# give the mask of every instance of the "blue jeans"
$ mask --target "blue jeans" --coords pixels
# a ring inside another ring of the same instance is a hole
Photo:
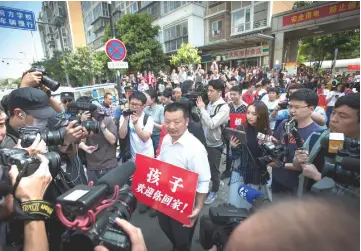
[[[156,153],[156,151],[157,151],[160,139],[160,135],[152,135],[151,138],[153,143],[154,153]]]

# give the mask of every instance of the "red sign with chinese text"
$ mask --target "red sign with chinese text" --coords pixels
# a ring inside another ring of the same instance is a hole
[[[136,157],[136,170],[133,177],[132,186],[132,190],[138,201],[147,205],[186,225],[190,224],[188,217],[192,212],[194,204],[198,179],[198,174],[194,172],[143,155],[137,154]]]
[[[232,129],[236,129],[239,126],[243,124],[243,123],[246,119],[246,114],[242,114],[232,113],[230,115],[230,126]]]
[[[333,4],[320,7],[300,12],[286,16],[283,17],[283,26],[286,26],[305,22],[317,19],[335,15],[342,13],[343,13],[360,9],[360,2],[352,1],[346,1],[344,2],[336,2]]]
[[[348,70],[352,71],[356,71],[360,70],[360,65],[348,65]]]

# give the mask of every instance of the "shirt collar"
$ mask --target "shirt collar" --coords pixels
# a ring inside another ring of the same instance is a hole
[[[187,145],[186,144],[186,141],[189,134],[188,128],[183,134],[173,145],[177,144],[178,143],[182,145],[183,146]]]
[[[212,103],[210,103],[211,106],[215,106],[222,103],[226,103],[225,102],[221,96],[216,102]]]

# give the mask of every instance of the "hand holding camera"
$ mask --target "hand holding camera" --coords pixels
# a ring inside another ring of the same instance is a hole
[[[43,154],[47,152],[47,147],[45,141],[41,138],[40,134],[37,134],[35,139],[31,146],[27,148],[23,148],[21,144],[22,143],[21,139],[19,139],[17,144],[15,147],[15,148],[27,150],[29,155],[31,156],[35,156],[38,154]]]
[[[42,79],[42,72],[38,71],[34,71],[32,72],[28,72],[23,76],[20,87],[22,88],[27,87],[38,87]]]
[[[45,192],[48,186],[52,180],[51,174],[49,170],[49,160],[42,155],[38,154],[37,156],[40,160],[40,165],[38,169],[30,176],[21,178],[21,179],[16,189],[15,193],[15,197],[19,199],[22,202],[38,200],[42,200]],[[18,167],[12,164],[9,174],[12,184],[14,185],[19,174]]]
[[[81,139],[85,139],[88,135],[87,131],[84,127],[80,125],[74,128],[73,128],[76,123],[78,123],[78,121],[71,121],[66,128],[64,135],[64,145],[69,145],[72,143],[74,143],[80,141]]]
[[[295,157],[297,161],[300,165],[305,164],[307,164],[309,161],[309,156],[308,151],[304,150],[296,150],[295,153]]]

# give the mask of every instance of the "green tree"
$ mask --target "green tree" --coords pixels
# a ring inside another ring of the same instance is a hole
[[[46,72],[51,78],[56,80],[62,84],[66,83],[66,75],[61,63],[63,59],[62,54],[60,51],[54,51],[52,58],[39,61],[33,63],[31,67],[37,67],[41,66],[45,68]]]
[[[62,62],[63,68],[67,70],[72,77],[72,80],[74,80],[74,86],[82,86],[91,84],[95,84],[96,78],[100,79],[104,73],[104,62],[100,55],[88,47],[77,47],[74,54],[67,54]]]
[[[311,37],[300,40],[299,53],[299,57],[305,59],[318,62],[318,66],[321,66],[324,60],[332,60],[334,56],[335,49],[338,48],[338,59],[343,59],[356,58],[360,56],[360,52],[359,50],[360,44],[360,40],[359,38],[360,34],[359,30],[352,30],[350,31],[324,35]]]
[[[127,55],[124,61],[128,62],[130,72],[146,70],[150,70],[157,72],[165,67],[165,56],[161,44],[156,38],[158,35],[160,28],[159,26],[154,26],[151,24],[152,20],[152,16],[146,13],[136,14],[127,14],[121,17],[121,18],[117,23],[115,27],[116,33],[115,37],[123,42],[127,49]],[[103,37],[103,41],[105,42],[112,37],[110,27],[108,26]]]
[[[180,49],[178,50],[176,55],[172,55],[170,61],[171,64],[175,66],[185,66],[191,69],[192,65],[201,63],[201,58],[198,54],[198,51],[193,45],[189,44],[182,44]]]

